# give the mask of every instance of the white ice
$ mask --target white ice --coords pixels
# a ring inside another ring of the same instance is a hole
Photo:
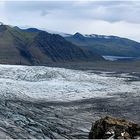
[[[139,93],[140,91],[140,82],[128,82],[124,81],[129,78],[127,76],[122,78],[110,76],[109,75],[108,77],[106,72],[102,72],[102,74],[98,74],[92,73],[89,71],[72,70],[68,69],[60,68],[55,68],[40,66],[22,66],[0,65],[0,98],[19,98],[29,100],[34,100],[57,101],[70,101],[84,99],[99,97],[100,98],[104,98],[116,95],[116,93],[122,93],[126,92]]]

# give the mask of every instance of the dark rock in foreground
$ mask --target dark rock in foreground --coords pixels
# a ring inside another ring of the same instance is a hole
[[[119,119],[107,116],[108,117],[106,117],[95,122],[94,126],[93,124],[91,130],[89,134],[89,139],[106,139],[108,138],[113,139],[111,138],[116,139],[133,139],[140,138],[140,125],[134,123],[123,119]]]

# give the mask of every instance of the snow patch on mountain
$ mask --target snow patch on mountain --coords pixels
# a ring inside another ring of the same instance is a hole
[[[118,39],[120,37],[113,36],[101,35],[93,34],[87,35],[89,34],[86,34],[82,36],[89,38],[93,38],[106,39]]]
[[[78,32],[73,35],[69,34],[59,34],[64,37],[71,37],[72,36],[79,37],[77,36],[81,37],[90,38],[103,39],[119,39],[120,37],[115,36],[111,35],[107,36],[109,35],[104,35],[90,34],[82,34]]]

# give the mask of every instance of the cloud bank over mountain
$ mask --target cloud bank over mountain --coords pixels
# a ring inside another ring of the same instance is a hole
[[[31,26],[54,30],[63,32],[74,33],[74,32],[89,33],[103,34],[110,35],[110,34],[115,35],[131,38],[140,41],[140,16],[139,18],[140,10],[140,1],[89,1],[81,0],[79,1],[6,1],[0,2],[0,20],[8,24],[17,25],[24,27]]]

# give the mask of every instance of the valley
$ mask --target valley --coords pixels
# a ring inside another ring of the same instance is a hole
[[[0,86],[0,138],[3,139],[75,139],[87,139],[92,123],[99,119],[108,115],[119,117],[137,122],[139,121],[139,117],[140,111],[139,107],[140,95],[140,62],[139,57],[140,43],[124,38],[114,36],[92,35],[82,35],[78,33],[64,37],[60,35],[46,32],[35,28],[23,29],[2,24],[0,26]]]
[[[140,1],[132,0],[127,1],[123,0],[42,0],[44,1],[36,0],[0,0],[0,140],[26,139],[29,140],[66,139],[106,139],[110,140],[121,139],[140,139],[140,15]]]

